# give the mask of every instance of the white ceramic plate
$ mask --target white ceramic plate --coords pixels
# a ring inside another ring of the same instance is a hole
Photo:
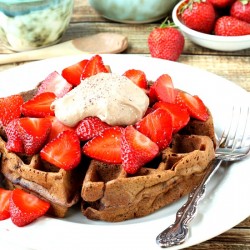
[[[185,202],[186,197],[146,217],[118,223],[110,223],[87,220],[78,209],[72,209],[68,217],[64,219],[59,219],[44,217],[33,223],[22,228],[16,227],[10,220],[0,221],[0,235],[1,249],[34,249],[38,250],[57,249],[104,249],[160,249],[155,240],[156,236],[170,224],[174,221],[176,210]],[[178,63],[170,62],[165,60],[129,55],[102,55],[104,63],[111,66],[113,72],[122,73],[128,69],[135,68],[144,70],[149,80],[155,80],[161,73],[169,73],[176,87],[198,95],[202,98],[213,114],[216,130],[220,131],[229,116],[233,103],[239,105],[249,103],[249,96],[247,92],[231,82],[208,72]],[[249,178],[250,174],[250,158],[232,164],[229,168],[221,167],[209,183],[206,197],[200,204],[197,217],[191,224],[190,236],[186,243],[173,249],[178,249],[197,244],[216,236],[226,231],[239,223],[250,215],[250,198],[249,194],[250,186]],[[91,55],[57,58],[28,64],[0,73],[0,96],[4,96],[32,88],[54,70],[60,70],[65,67],[84,58],[90,57]]]

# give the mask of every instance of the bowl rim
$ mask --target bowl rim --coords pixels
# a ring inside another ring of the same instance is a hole
[[[90,6],[96,11],[103,17],[112,21],[120,23],[129,24],[142,24],[153,23],[162,19],[171,14],[174,7],[180,0],[164,0],[158,1],[159,6],[160,5],[164,5],[164,8],[157,8],[160,10],[160,14],[156,12],[152,12],[152,10],[148,11],[148,9],[141,11],[141,8],[136,8],[136,9],[140,14],[139,13],[140,18],[136,17],[134,17],[134,14],[130,16],[121,17],[121,15],[118,15],[119,12],[114,15],[114,13],[110,14],[110,11],[107,11],[107,7],[109,7],[113,3],[119,7],[124,7],[125,0],[123,1],[118,1],[114,0],[107,2],[109,1],[93,0],[88,0]],[[131,0],[134,4],[135,1],[137,3],[134,5],[141,4],[141,1],[137,1]],[[155,3],[151,0],[150,0],[151,4],[155,5]],[[133,11],[134,7],[133,5],[131,10]]]
[[[190,35],[204,40],[208,40],[222,42],[229,42],[250,41],[250,35],[238,36],[221,36],[210,34],[202,33],[191,29],[186,26],[181,22],[177,16],[177,11],[179,7],[185,0],[181,0],[178,4],[175,5],[172,12],[172,17],[173,21],[177,27],[181,29],[184,32]]]

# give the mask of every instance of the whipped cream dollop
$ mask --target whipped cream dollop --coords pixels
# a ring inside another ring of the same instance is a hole
[[[57,119],[67,126],[74,127],[78,122],[87,117],[92,116],[98,117],[103,121],[111,125],[132,125],[143,117],[149,105],[149,98],[142,89],[135,84],[129,79],[127,77],[112,73],[100,73],[84,80],[76,87],[61,98],[57,99],[52,103],[51,107],[54,111]]]

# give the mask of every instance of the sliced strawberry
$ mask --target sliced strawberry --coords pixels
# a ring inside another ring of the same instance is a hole
[[[151,107],[148,107],[144,115],[144,117],[153,112],[154,110],[155,112],[155,109]]]
[[[44,146],[40,153],[41,158],[46,161],[56,166],[65,170],[70,170],[78,166],[81,160],[81,153],[80,142],[75,132],[70,130],[66,130],[66,131],[61,132],[56,138]]]
[[[9,124],[5,127],[5,131],[7,136],[7,140],[6,147],[9,151],[17,153],[24,153],[24,148],[23,143],[20,137],[19,132],[19,118],[17,118],[8,123]]]
[[[97,74],[102,72],[103,73],[107,73],[110,71],[105,66],[103,62],[102,57],[99,55],[94,55],[87,63],[82,73],[81,78],[81,79],[85,79],[86,78]]]
[[[20,189],[16,189],[12,191],[10,198],[10,214],[12,222],[16,225],[20,227],[27,225],[34,221],[45,214],[48,210],[50,206],[50,203],[38,198],[34,195],[26,192]]]
[[[190,116],[186,108],[183,108],[176,104],[159,101],[153,105],[153,108],[156,109],[160,108],[165,110],[168,111],[172,118],[173,133],[175,133],[185,126],[186,126],[190,119]]]
[[[51,120],[52,125],[48,140],[48,142],[52,140],[58,136],[59,134],[60,133],[67,130],[75,131],[75,128],[69,127],[60,122],[55,116],[48,116],[50,117],[46,117]]]
[[[40,84],[38,88],[37,94],[43,93],[46,92],[51,92],[55,94],[57,98],[58,97],[62,97],[63,96],[70,91],[73,87],[70,83],[65,80],[57,71],[53,71],[55,72],[50,73]]]
[[[40,150],[44,145],[47,139],[51,129],[51,122],[49,119],[45,118],[34,118],[24,117],[19,119],[19,135],[22,141],[24,146],[24,150],[27,155],[33,155],[39,152]]]
[[[85,118],[81,121],[79,123],[76,128],[76,132],[78,136],[81,141],[85,141],[89,140],[98,135],[106,129],[111,127],[108,124],[102,121],[97,117],[89,117]]]
[[[67,67],[62,70],[62,74],[63,78],[67,80],[67,82],[68,82],[74,86],[76,86],[80,84],[81,80],[81,76],[84,69],[86,65],[89,60],[85,59],[79,62],[74,64]]]
[[[159,148],[157,144],[150,140],[148,137],[141,133],[137,130],[131,125],[125,128],[122,135],[121,142],[121,149],[122,165],[126,172],[130,174],[134,174],[144,165],[151,160],[156,157],[159,152]]]
[[[186,92],[179,90],[176,97],[176,103],[182,107],[183,107],[187,109],[191,117],[202,121],[206,121],[207,120],[209,116],[208,111],[205,105],[201,99],[196,95],[192,96],[192,95]]]
[[[171,77],[167,74],[163,74],[156,80],[150,88],[151,89],[149,92],[149,97],[153,100],[157,99],[158,101],[162,101],[170,103],[174,103],[175,102],[176,94]]]
[[[82,150],[84,154],[94,159],[108,163],[119,164],[121,163],[121,137],[123,129],[122,127],[115,126],[104,130],[101,134],[95,137],[89,141],[84,145]]]
[[[130,79],[133,82],[138,86],[141,88],[146,89],[147,89],[147,80],[146,75],[143,71],[135,69],[131,69],[126,71],[125,71],[123,75]]]
[[[21,95],[13,95],[11,96],[0,98],[0,111],[1,109],[0,116],[0,125],[6,126],[10,121],[21,116],[21,106],[23,103],[23,99]]]
[[[37,95],[23,104],[21,107],[21,111],[24,116],[31,117],[43,117],[50,116],[54,115],[54,112],[50,107],[53,101],[55,100],[56,96],[54,93],[50,92],[45,92]]]
[[[153,84],[149,87],[148,91],[148,95],[150,102],[150,104],[152,104],[158,101],[155,89],[155,84]]]
[[[0,188],[0,220],[4,220],[10,218],[9,206],[9,202],[12,191],[3,189],[4,188]]]
[[[148,137],[159,146],[159,149],[162,150],[168,146],[171,141],[172,137],[172,118],[168,111],[167,111],[163,109],[156,109],[156,110],[150,113],[141,120],[135,124],[136,129]]]

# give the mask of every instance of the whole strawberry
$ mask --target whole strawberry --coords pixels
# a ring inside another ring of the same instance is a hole
[[[242,21],[234,17],[230,16],[222,16],[216,21],[215,28],[214,33],[215,31],[215,35],[226,36],[236,36],[249,35],[250,33],[250,24],[244,21]]]
[[[230,15],[243,21],[250,23],[250,0],[238,0],[234,2],[234,3],[231,7],[230,11]]]
[[[235,0],[207,0],[212,3],[214,7],[219,8],[223,8],[231,6],[234,1],[235,3]]]
[[[183,50],[185,41],[183,35],[174,25],[169,23],[168,25],[164,22],[161,26],[154,29],[153,30],[149,35],[148,40],[148,45],[151,56],[153,57],[170,60],[173,61],[177,61]]]
[[[209,1],[203,0],[186,0],[180,7],[178,11],[178,16],[179,14],[180,19],[183,23],[184,24],[191,29],[204,33],[211,33],[213,29],[216,17],[216,15],[215,10],[213,6]]]

